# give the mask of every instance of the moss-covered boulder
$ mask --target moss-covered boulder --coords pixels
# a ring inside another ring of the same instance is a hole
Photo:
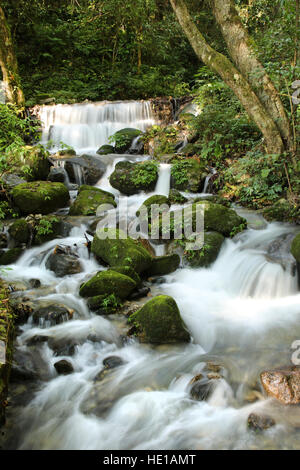
[[[180,263],[180,259],[179,255],[174,253],[174,254],[157,257],[152,259],[152,262],[150,268],[146,271],[146,275],[150,276],[165,275],[169,274],[175,271],[179,267]]]
[[[112,314],[117,312],[122,305],[122,303],[118,296],[114,294],[107,295],[100,295],[88,298],[87,301],[88,308],[96,314],[99,315],[107,315]]]
[[[205,166],[197,159],[188,158],[188,159],[180,160],[173,162],[171,170],[171,186],[173,189],[189,191],[197,193],[200,192],[203,187],[206,175],[205,170]]]
[[[153,195],[144,201],[142,206],[140,207],[136,213],[138,217],[141,213],[142,208],[145,207],[147,211],[149,218],[151,215],[151,207],[155,205],[164,206],[165,206],[167,210],[170,206],[169,198],[163,195]]]
[[[12,239],[14,240],[15,246],[26,244],[29,242],[31,233],[29,225],[24,219],[19,219],[12,223],[13,224],[9,227],[8,231]]]
[[[33,229],[34,236],[33,241],[33,245],[40,245],[54,239],[64,236],[68,236],[72,228],[72,226],[66,222],[65,222],[59,217],[55,215],[47,215],[40,217],[36,216],[33,220],[27,218],[30,222]]]
[[[13,248],[6,251],[2,250],[0,250],[0,265],[7,265],[15,263],[20,257],[22,255],[23,251],[21,248]]]
[[[24,173],[24,175],[28,181],[41,180],[47,180],[48,175],[50,170],[51,164],[49,160],[49,152],[45,150],[43,146],[39,145],[33,147],[27,146],[25,151],[23,165],[25,164],[29,168],[29,172]]]
[[[204,244],[201,248],[194,250],[186,250],[184,253],[184,259],[187,264],[193,267],[207,267],[211,264],[216,260],[221,249],[222,245],[224,241],[224,237],[222,234],[215,232],[209,232],[204,234]]]
[[[154,162],[145,161],[145,162],[132,163],[128,161],[122,161],[117,163],[113,172],[110,177],[110,184],[122,193],[126,195],[132,195],[142,191],[150,191],[154,190],[158,177],[158,165]]]
[[[138,240],[134,240],[129,237],[126,237],[126,234],[120,230],[116,229],[103,229],[98,231],[93,240],[91,248],[92,252],[103,261],[111,266],[129,266],[139,274],[144,271],[150,266],[152,258],[148,251],[146,250]]]
[[[132,144],[133,140],[137,137],[143,133],[140,130],[132,128],[125,128],[116,132],[112,137],[112,141],[116,142],[115,143],[115,152],[120,154],[125,153],[129,150]]]
[[[114,199],[114,195],[108,192],[102,190],[98,188],[86,185],[82,185],[79,190],[78,195],[76,199],[70,208],[69,214],[73,216],[77,216],[81,215],[90,216],[96,215],[98,207],[103,204],[108,204],[114,207],[118,206],[117,205]]]
[[[189,341],[190,336],[182,320],[177,304],[173,298],[165,295],[161,295],[152,299],[148,302],[140,309],[129,317],[129,322],[133,327],[130,333],[134,334],[143,342],[164,344],[163,343],[185,342]]]
[[[184,204],[189,200],[184,196],[179,192],[179,191],[175,189],[171,189],[169,193],[169,200],[170,204]]]
[[[69,192],[63,183],[54,183],[46,181],[36,181],[33,182],[21,184],[15,187],[11,192],[14,204],[18,207],[23,214],[37,213],[44,214],[50,213],[60,208],[67,206],[69,199]]]
[[[175,233],[180,233],[180,229],[184,234],[184,227],[191,227],[196,234],[197,229],[196,224],[198,212],[200,220],[203,214],[204,218],[204,227],[205,231],[218,232],[225,236],[233,236],[247,227],[247,220],[240,216],[233,210],[219,204],[215,204],[208,201],[200,201],[183,210],[173,211],[170,212],[170,223],[165,224],[162,228],[162,217],[160,217],[159,223],[153,225],[155,229],[151,232],[156,239],[158,235],[155,231],[156,227],[159,232],[160,237],[169,232],[172,239]]]
[[[293,240],[291,247],[291,252],[294,257],[299,265],[300,263],[300,232]]]
[[[97,151],[96,153],[100,155],[106,155],[115,153],[115,149],[114,146],[110,145],[102,145]]]
[[[129,277],[134,280],[137,286],[139,286],[141,283],[141,279],[139,275],[131,266],[125,265],[123,266],[113,266],[113,270],[120,273],[125,275]]]
[[[101,295],[108,295],[113,294],[117,296],[121,299],[127,298],[130,294],[136,287],[136,282],[131,278],[125,275],[118,272],[111,270],[106,271],[102,271],[98,273],[88,281],[81,285],[79,293],[81,297],[93,297]]]

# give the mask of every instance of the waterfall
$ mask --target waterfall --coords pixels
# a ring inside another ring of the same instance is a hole
[[[40,112],[40,117],[44,127],[42,138],[42,143],[52,142],[56,148],[59,148],[61,142],[70,146],[81,153],[88,152],[96,152],[99,147],[109,143],[109,137],[119,130],[130,127],[144,131],[155,122],[152,112],[150,102],[146,101],[129,101],[125,102],[110,102],[88,103],[69,105],[42,106]]]
[[[159,175],[155,190],[155,193],[159,195],[169,196],[170,186],[171,169],[171,165],[169,164],[160,164],[159,167]]]

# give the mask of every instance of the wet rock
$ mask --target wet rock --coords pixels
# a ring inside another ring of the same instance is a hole
[[[248,428],[256,432],[261,432],[275,426],[275,421],[271,418],[267,416],[263,415],[259,415],[255,413],[251,413],[248,418],[247,420],[247,424]]]
[[[140,286],[142,281],[141,280],[140,276],[137,273],[131,266],[125,266],[113,266],[113,270],[120,273],[125,275],[129,277],[135,281],[136,285],[136,286]]]
[[[117,206],[114,195],[110,193],[97,188],[86,185],[82,185],[79,190],[78,195],[71,207],[69,213],[72,216],[84,215],[85,216],[91,216],[96,215],[98,207],[102,205],[107,204],[114,208]]]
[[[120,230],[116,229],[108,229],[107,231],[101,230],[95,236],[92,243],[91,249],[94,254],[112,267],[115,266],[126,266],[128,265],[139,274],[144,271],[150,266],[152,258],[148,251],[146,250],[138,240],[133,240]]]
[[[0,265],[7,265],[15,263],[20,257],[22,254],[24,250],[21,248],[11,248],[13,249],[5,250],[0,250]]]
[[[34,289],[41,287],[41,281],[38,279],[30,279],[29,282],[30,287]]]
[[[287,200],[283,199],[278,200],[280,201],[275,202],[272,206],[265,208],[262,212],[265,219],[270,222],[274,221],[287,222],[292,222],[298,218],[299,220],[300,213],[300,209],[295,207],[295,205],[290,204]]]
[[[82,272],[82,267],[77,255],[72,254],[70,248],[62,246],[57,246],[48,258],[46,262],[46,268],[54,272],[58,278],[63,276],[76,274]]]
[[[106,155],[115,153],[115,149],[114,146],[110,145],[102,145],[97,151],[96,153],[100,155]]]
[[[8,244],[8,239],[6,234],[4,233],[0,233],[0,249],[4,249],[7,248]]]
[[[291,252],[293,256],[297,262],[298,263],[300,263],[300,233],[293,239],[291,247]]]
[[[140,130],[132,128],[125,128],[118,131],[113,135],[113,139],[115,143],[115,147],[114,149],[116,153],[122,154],[127,152],[130,148],[134,139],[142,134]]]
[[[172,255],[168,255],[157,257],[152,259],[151,265],[147,270],[145,273],[148,276],[153,276],[166,275],[171,273],[175,271],[179,268],[180,262],[180,256],[177,254],[170,254]]]
[[[23,219],[19,219],[12,223],[9,228],[8,231],[12,239],[14,240],[15,246],[19,246],[23,244],[27,244],[30,240],[31,232],[29,224]]]
[[[131,300],[136,300],[145,297],[149,294],[150,290],[150,287],[146,286],[142,286],[130,295],[129,298]]]
[[[110,184],[122,193],[126,195],[132,195],[142,191],[150,191],[154,190],[158,177],[158,166],[153,162],[147,162],[149,161],[133,163],[128,161],[122,161],[117,163],[113,172],[110,177]]]
[[[93,278],[81,285],[79,293],[82,297],[92,297],[100,295],[107,295],[114,294],[118,297],[122,299],[126,299],[135,288],[136,284],[134,280],[127,276],[112,270],[98,272]]]
[[[50,168],[50,171],[48,175],[47,180],[53,182],[59,182],[64,183],[66,175],[66,172],[64,168],[60,167],[54,167],[54,166]]]
[[[72,312],[64,306],[60,305],[50,305],[43,307],[38,307],[33,313],[32,317],[33,323],[38,325],[48,322],[52,325],[60,324],[72,318]]]
[[[63,218],[57,215],[50,215],[42,216],[38,214],[34,216],[31,215],[26,218],[26,220],[32,228],[34,235],[33,245],[40,245],[54,239],[67,237],[70,233],[73,227],[73,225]]]
[[[135,313],[129,317],[129,322],[132,326],[131,334],[135,334],[142,342],[157,343],[169,343],[190,341],[190,336],[183,323],[177,304],[173,298],[165,295],[160,295],[150,300],[140,309]]]
[[[126,363],[125,362],[124,360],[117,356],[109,356],[103,360],[103,364],[106,369],[111,369],[116,368],[121,366]]]
[[[51,165],[49,159],[49,152],[42,147],[44,146],[38,145],[36,146],[26,146],[26,151],[24,155],[24,164],[30,167],[30,174],[26,173],[25,177],[29,181],[42,180],[46,180],[49,173],[50,167]]]
[[[54,337],[48,339],[48,344],[49,348],[53,350],[54,354],[57,356],[72,356],[75,354],[76,350],[80,343],[76,340],[69,338],[58,339]]]
[[[13,311],[15,319],[15,324],[20,325],[18,324],[23,324],[27,322],[33,311],[32,305],[19,298],[15,298],[11,296],[10,301],[10,305]]]
[[[11,193],[14,203],[20,210],[24,214],[38,213],[47,214],[54,211],[59,208],[67,206],[69,199],[69,192],[63,183],[54,183],[46,181],[35,181],[30,183],[20,184],[13,189]]]
[[[75,171],[76,164],[80,169],[82,177],[84,183],[88,185],[95,185],[101,178],[104,175],[106,168],[105,164],[98,158],[94,157],[90,155],[82,155],[79,157],[74,157],[70,159],[65,160],[65,169],[67,172],[72,183],[77,183]]]
[[[1,177],[6,189],[10,191],[11,190],[15,187],[21,184],[26,183],[26,180],[15,174],[5,174]]]
[[[269,396],[274,398],[286,405],[294,405],[300,403],[300,367],[295,366],[284,369],[277,370],[267,371],[262,372],[260,377],[263,387],[265,391]]]
[[[204,401],[208,399],[209,399],[215,388],[216,384],[215,380],[219,380],[219,376],[218,378],[214,380],[207,377],[202,377],[204,376],[200,375],[194,378],[191,382],[191,386],[190,393],[191,398],[198,401]]]
[[[54,364],[54,366],[56,370],[59,375],[67,375],[73,373],[74,371],[73,365],[68,361],[66,360],[60,360]]]

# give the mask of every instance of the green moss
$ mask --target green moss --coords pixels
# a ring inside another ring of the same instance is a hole
[[[299,264],[300,262],[300,232],[293,240],[291,247],[291,252],[294,257]]]
[[[50,169],[50,163],[48,159],[49,153],[40,145],[32,147],[26,147],[26,152],[24,156],[25,164],[29,167],[29,171],[24,174],[24,175],[28,181],[41,180],[46,180],[48,176]]]
[[[114,149],[116,153],[120,153],[120,154],[124,153],[129,150],[134,139],[143,133],[140,130],[132,128],[125,128],[118,131],[114,134],[114,135],[110,137],[109,141],[115,143],[115,147]]]
[[[79,294],[83,297],[92,297],[102,295],[107,295],[114,294],[120,298],[124,299],[129,296],[131,292],[135,289],[136,285],[135,281],[129,277],[125,275],[112,270],[98,272],[93,278],[83,284],[80,288]]]
[[[0,252],[0,265],[7,265],[15,263],[19,258],[23,252],[22,248],[14,248],[6,251],[2,250]]]
[[[45,216],[40,219],[35,227],[34,244],[40,245],[58,237],[60,233],[61,223],[60,219],[58,217],[49,215],[51,216]]]
[[[103,229],[94,237],[91,248],[93,253],[98,257],[111,266],[129,266],[139,274],[144,271],[150,266],[152,258],[146,249],[141,244],[139,241],[131,239],[130,237],[126,237],[125,233],[117,229]],[[105,235],[107,238],[103,239],[101,238]]]
[[[214,232],[205,233],[204,238],[204,245],[198,250],[189,250],[185,251],[184,258],[190,266],[195,267],[207,267],[211,264],[216,260],[221,249],[222,245],[224,241],[224,237],[220,233]]]
[[[28,224],[24,219],[21,219],[17,220],[10,226],[8,231],[11,237],[12,237],[16,244],[27,244],[30,238],[30,229]]]
[[[170,203],[168,198],[166,196],[160,195],[153,195],[144,201],[142,206],[140,207],[136,213],[137,216],[139,216],[141,211],[142,207],[146,207],[148,214],[148,216],[151,216],[151,206],[154,205],[165,205],[169,207],[170,207]]]
[[[137,286],[141,284],[141,279],[140,277],[134,269],[130,266],[125,265],[123,266],[113,266],[113,270],[120,273],[125,275],[129,277],[134,280]]]
[[[198,160],[189,158],[189,159],[180,160],[176,161],[172,164],[171,173],[171,187],[178,190],[185,190],[193,192],[199,192],[202,186],[205,179],[205,166]]]
[[[100,155],[106,155],[115,153],[115,148],[111,145],[103,145],[98,149],[96,153]]]
[[[89,298],[87,302],[89,309],[99,315],[101,315],[106,314],[104,315],[115,313],[122,304],[120,299],[114,294],[109,294],[111,295],[100,295]]]
[[[271,206],[264,209],[262,213],[265,219],[270,222],[274,221],[287,222],[293,222],[300,219],[300,208],[291,204],[285,199],[281,199],[275,203]]]
[[[180,259],[179,255],[175,254],[170,254],[172,255],[168,255],[157,257],[152,259],[152,262],[150,268],[145,273],[149,276],[166,275],[175,271],[179,267],[180,263]]]
[[[187,202],[189,200],[184,196],[179,192],[179,191],[175,189],[171,189],[169,194],[169,198],[168,198],[171,204],[183,204]]]
[[[185,327],[180,315],[178,307],[174,299],[168,296],[161,295],[152,299],[148,302],[139,310],[130,316],[129,323],[133,325],[135,330],[135,334],[144,342],[155,343],[171,343],[183,341],[189,341],[190,336]]]
[[[69,200],[69,193],[66,187],[61,183],[54,183],[46,181],[36,181],[34,182],[21,184],[15,187],[11,192],[12,197],[15,204],[23,214],[38,213],[47,214],[67,205]]]
[[[132,163],[128,161],[122,161],[116,164],[114,172],[110,175],[110,184],[124,194],[129,195],[135,194],[140,191],[149,191],[154,190],[158,177],[158,165],[154,162],[144,162]]]
[[[103,204],[108,204],[114,207],[118,206],[117,205],[112,194],[106,192],[99,189],[84,185],[84,186],[80,188],[78,195],[76,199],[72,205],[70,209],[69,214],[73,216],[83,215],[88,216],[96,215],[98,207]]]

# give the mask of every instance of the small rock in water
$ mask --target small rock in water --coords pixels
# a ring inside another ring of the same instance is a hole
[[[271,417],[263,415],[259,415],[254,413],[251,413],[248,418],[247,423],[248,428],[252,430],[257,432],[261,432],[268,429],[276,424],[274,420]]]
[[[58,374],[62,375],[66,375],[71,373],[74,372],[73,366],[72,365],[69,361],[65,360],[60,360],[54,364],[54,366]]]
[[[273,397],[282,403],[286,405],[294,405],[300,403],[300,367],[295,366],[283,369],[262,372],[260,377],[264,389],[269,396]]]
[[[61,167],[51,167],[48,177],[48,181],[55,182],[59,182],[63,183],[65,181],[66,171]]]
[[[103,360],[103,365],[104,365],[106,369],[112,369],[120,366],[124,364],[124,360],[117,356],[109,356]]]
[[[34,289],[37,288],[39,288],[41,285],[41,281],[38,279],[30,279],[29,282],[30,287]]]
[[[150,288],[146,286],[144,286],[132,293],[129,297],[130,300],[136,300],[147,296],[150,291]]]
[[[50,306],[41,307],[36,309],[33,314],[33,323],[38,324],[41,322],[50,322],[51,325],[60,324],[67,320],[72,316],[72,312],[65,307],[61,305],[48,305]]]
[[[58,277],[62,277],[66,275],[70,275],[80,273],[82,269],[80,262],[77,256],[72,253],[69,247],[57,246],[54,251],[49,257],[46,262],[46,268],[54,272]]]

